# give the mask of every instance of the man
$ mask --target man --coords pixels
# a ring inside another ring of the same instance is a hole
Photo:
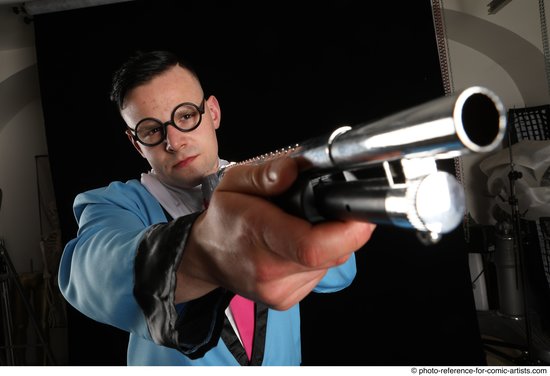
[[[293,158],[283,158],[257,165],[244,165],[228,168],[212,195],[203,195],[203,179],[216,173],[228,162],[219,158],[216,134],[221,122],[221,108],[215,96],[205,96],[198,77],[191,67],[169,52],[154,51],[133,55],[114,75],[112,96],[127,126],[128,139],[153,168],[139,180],[113,182],[108,186],[80,194],[75,198],[74,209],[79,226],[77,237],[67,243],[60,265],[59,281],[62,292],[70,304],[92,319],[129,331],[128,365],[299,365],[301,361],[299,302],[312,291],[325,292],[337,291],[351,284],[356,272],[354,253],[368,241],[374,228],[372,224],[357,222],[327,222],[315,225],[286,213],[268,199],[285,191],[297,177],[298,167]],[[239,324],[241,314],[232,306],[238,300],[252,306],[253,317],[244,321],[253,324],[253,337],[249,340]]]

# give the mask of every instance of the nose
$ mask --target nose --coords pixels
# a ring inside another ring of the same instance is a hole
[[[174,152],[180,149],[185,146],[186,142],[186,137],[185,132],[180,131],[174,127],[169,123],[165,127],[166,136],[165,140],[166,146],[166,150],[169,152]]]

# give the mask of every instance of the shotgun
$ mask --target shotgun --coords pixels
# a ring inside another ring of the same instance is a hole
[[[204,179],[202,186],[204,196],[209,198],[226,169],[240,164],[261,163],[270,159],[286,156],[297,159],[300,167],[299,177],[293,186],[283,195],[275,199],[276,203],[289,213],[300,216],[314,223],[325,220],[352,219],[416,230],[420,240],[426,244],[436,243],[443,234],[453,231],[461,222],[465,214],[465,195],[461,183],[450,173],[438,169],[437,160],[454,158],[471,153],[488,153],[500,147],[506,131],[506,111],[500,99],[493,91],[481,86],[472,86],[448,96],[440,97],[375,121],[337,128],[332,133],[240,162],[230,164]],[[377,166],[381,176],[372,176]]]

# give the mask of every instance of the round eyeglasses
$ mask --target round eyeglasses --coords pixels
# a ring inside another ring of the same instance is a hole
[[[144,118],[138,122],[134,129],[127,126],[128,131],[130,131],[133,139],[146,146],[155,146],[161,143],[166,139],[167,131],[167,126],[170,125],[182,132],[191,132],[200,125],[204,111],[205,97],[199,106],[189,102],[181,103],[174,108],[171,114],[171,121],[163,122],[155,118]]]

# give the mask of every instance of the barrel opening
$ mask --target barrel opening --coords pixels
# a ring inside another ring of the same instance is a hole
[[[462,110],[462,121],[464,130],[469,139],[474,143],[481,147],[489,145],[493,143],[498,135],[500,130],[500,114],[494,101],[487,95],[480,93],[476,93],[467,98],[464,103]]]

